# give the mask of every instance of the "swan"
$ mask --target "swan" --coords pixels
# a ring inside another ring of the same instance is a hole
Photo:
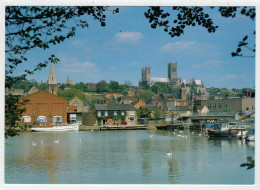
[[[81,142],[81,137],[79,140],[80,144]]]
[[[93,129],[90,131],[95,131]]]
[[[151,139],[153,136],[154,135],[150,135]]]
[[[32,146],[36,146],[36,144],[33,140],[32,145]]]
[[[180,131],[178,132],[182,133],[182,131]]]
[[[172,149],[170,153],[165,153],[165,155],[170,156],[172,156]]]
[[[59,143],[59,139],[56,141],[53,142],[58,143]]]
[[[172,133],[175,134],[175,132]]]

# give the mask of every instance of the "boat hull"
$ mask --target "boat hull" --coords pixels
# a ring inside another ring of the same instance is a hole
[[[70,125],[57,126],[51,127],[41,127],[31,128],[31,131],[34,132],[57,132],[72,131],[78,131],[79,129],[79,128],[78,124],[72,124]]]
[[[228,130],[224,131],[218,130],[208,130],[208,136],[211,137],[236,137],[239,131],[235,130]]]

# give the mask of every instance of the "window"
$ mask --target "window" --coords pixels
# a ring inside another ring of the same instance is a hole
[[[97,113],[98,117],[101,117],[101,111],[98,111]]]
[[[216,109],[216,103],[213,104],[213,109]]]
[[[211,104],[208,104],[208,108],[211,108]]]
[[[117,115],[117,111],[114,111],[114,115],[116,116]]]
[[[228,107],[227,103],[224,103],[223,107],[224,105],[224,107]]]
[[[40,123],[47,123],[47,117],[45,116],[38,116],[37,118],[37,122]]]
[[[76,121],[76,114],[70,114],[70,121]]]
[[[31,121],[31,116],[22,116],[21,121],[23,123],[30,123]]]
[[[129,114],[129,116],[134,116],[134,111],[130,111]]]
[[[61,123],[62,121],[62,116],[53,116],[53,122]]]
[[[220,102],[219,107],[220,108],[222,108],[222,104]]]
[[[105,116],[108,116],[108,111],[105,111]]]

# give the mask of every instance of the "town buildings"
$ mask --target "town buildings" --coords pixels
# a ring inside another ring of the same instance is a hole
[[[25,105],[26,110],[23,114],[21,119],[20,124],[25,125],[25,124],[30,125],[35,125],[48,127],[51,126],[58,124],[67,123],[67,100],[65,99],[49,93],[45,91],[40,91],[21,98],[18,100],[21,102],[24,100],[30,100]]]
[[[99,126],[106,126],[129,125],[136,125],[137,123],[137,117],[136,110],[132,105],[128,104],[95,104],[96,119],[96,125]]]

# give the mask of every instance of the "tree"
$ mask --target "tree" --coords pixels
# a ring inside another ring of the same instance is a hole
[[[184,29],[188,26],[194,26],[198,25],[208,30],[209,33],[214,33],[218,28],[218,26],[214,25],[213,21],[206,12],[203,7],[172,7],[172,12],[164,10],[160,7],[150,7],[144,14],[151,24],[151,28],[155,29],[158,27],[162,27],[164,31],[172,37],[178,37],[184,34]],[[255,7],[218,7],[218,10],[221,16],[225,17],[229,17],[233,18],[237,16],[238,13],[247,17],[254,21],[255,17]],[[255,57],[255,44],[250,46],[249,48],[247,40],[249,35],[246,35],[242,40],[238,42],[236,51],[231,53],[233,57],[237,56],[244,57]],[[245,48],[250,51],[253,55],[244,55],[242,52],[242,48]],[[171,15],[178,15],[172,18]],[[255,31],[253,31],[253,35],[255,35]],[[210,7],[213,9],[216,7]]]
[[[161,92],[166,93],[171,93],[173,92],[173,88],[167,83],[163,82],[156,82],[152,85],[151,90],[155,93]]]
[[[24,70],[23,74],[19,76],[12,76],[15,70],[18,66],[27,62],[27,54],[30,50],[37,49],[45,50],[50,48],[52,45],[56,45],[71,37],[75,36],[77,28],[84,28],[88,27],[88,23],[85,19],[89,16],[100,22],[101,26],[105,26],[106,16],[105,14],[109,7],[74,7],[70,6],[56,7],[48,7],[40,6],[42,7],[20,6],[7,6],[5,14],[5,55],[6,59],[5,64],[5,87],[12,88],[14,84],[32,74],[46,67],[51,62],[56,63],[60,60],[55,55],[51,55],[44,61],[37,64],[32,70]],[[5,111],[9,110],[8,115],[5,120],[5,125],[9,127],[17,127],[13,120],[14,118],[18,119],[19,117],[25,110],[20,107],[24,104],[19,102],[19,99],[12,96],[12,95],[5,96]],[[17,135],[18,133],[9,129],[6,133],[5,137]],[[119,12],[119,8],[112,10],[113,14]],[[10,108],[15,108],[16,110]]]
[[[157,107],[154,111],[153,116],[154,119],[159,119],[161,115],[162,114],[160,109],[158,108]]]
[[[69,101],[73,99],[75,97],[77,97],[83,101],[86,101],[85,93],[78,89],[75,89],[71,88],[73,89],[68,89],[64,90],[58,89],[58,96],[60,96],[68,100]]]
[[[146,103],[150,102],[152,97],[154,94],[152,91],[142,91],[144,92],[140,92],[137,97],[146,102]]]
[[[40,90],[48,91],[46,90],[48,90],[48,86],[47,83],[43,83],[39,85],[38,88]]]
[[[119,83],[116,81],[111,80],[108,85],[109,91],[112,92],[118,92],[119,88]]]
[[[104,92],[108,92],[109,90],[108,85],[105,80],[101,80],[103,81],[98,82],[96,86],[96,89],[97,93]]]
[[[85,83],[81,82],[79,83],[75,83],[77,84],[73,85],[73,88],[78,89],[82,91],[87,92],[88,90],[87,85]]]
[[[22,114],[27,110],[24,107],[24,105],[29,101],[27,100],[19,101],[19,96],[14,96],[10,94],[5,96],[6,97],[5,114],[5,138],[9,137],[7,136],[13,137],[11,136],[16,136],[18,133],[19,132],[25,129],[24,127],[18,125],[17,121],[21,118]],[[17,103],[18,102],[20,103]]]
[[[141,109],[137,110],[137,114],[138,118],[147,118],[147,119],[151,118],[151,113],[152,113],[150,109],[146,107],[142,107],[144,108],[139,108]]]

